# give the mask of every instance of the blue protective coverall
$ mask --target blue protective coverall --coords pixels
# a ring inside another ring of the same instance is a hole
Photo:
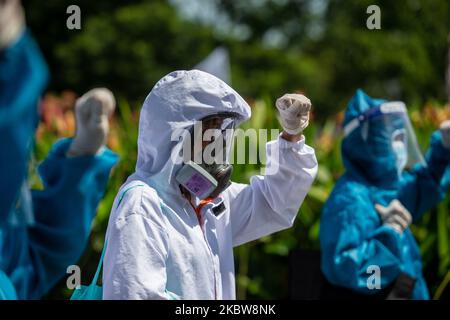
[[[447,169],[450,162],[450,150],[443,148],[440,131],[436,132],[432,135],[430,145],[425,157],[427,166],[418,164],[409,171],[405,171],[399,176],[396,165],[395,155],[390,146],[390,138],[395,126],[388,128],[377,122],[370,125],[366,140],[362,139],[361,126],[344,138],[341,148],[343,160],[346,172],[338,181],[324,206],[321,218],[320,239],[322,256],[321,269],[327,279],[333,284],[367,294],[373,294],[378,291],[367,288],[367,281],[370,274],[366,269],[371,265],[380,266],[381,276],[381,289],[385,288],[390,284],[403,272],[416,279],[411,299],[429,299],[429,295],[423,275],[419,248],[409,228],[401,235],[389,227],[383,225],[375,209],[376,202],[386,207],[393,199],[398,199],[409,211],[415,221],[444,198],[450,176]],[[369,98],[363,91],[358,90],[350,102],[345,114],[344,125],[367,110],[382,104],[383,100]],[[403,124],[397,123],[398,128]]]
[[[39,98],[45,87],[48,77],[48,70],[37,46],[28,32],[24,32],[18,40],[9,47],[0,52],[0,144],[1,148],[0,169],[0,299],[36,299],[42,297],[65,273],[68,266],[77,262],[83,251],[87,242],[91,223],[95,215],[96,208],[104,192],[111,169],[119,158],[106,147],[100,155],[68,158],[64,155],[71,144],[71,139],[64,139],[57,142],[38,170],[44,186],[44,190],[28,191],[29,198],[24,200],[21,186],[26,182],[29,157],[38,120],[37,106]],[[20,212],[23,206],[17,206],[18,200],[28,202],[25,207],[32,208],[33,222],[27,221]]]

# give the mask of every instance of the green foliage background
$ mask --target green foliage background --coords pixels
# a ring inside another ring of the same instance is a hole
[[[118,99],[118,108],[112,127],[115,139],[110,146],[121,155],[121,161],[113,172],[106,195],[99,207],[89,246],[79,263],[83,271],[83,281],[87,282],[94,272],[101,247],[111,205],[118,188],[135,167],[138,111],[143,100],[157,80],[174,69],[190,69],[217,46],[222,45],[230,50],[232,86],[252,103],[254,117],[244,126],[256,128],[278,128],[273,106],[274,99],[287,91],[304,91],[314,103],[314,120],[306,132],[308,143],[316,148],[320,166],[319,175],[304,204],[293,228],[237,248],[235,252],[238,292],[238,298],[287,298],[287,254],[294,248],[317,249],[321,207],[343,169],[340,157],[340,113],[357,87],[362,87],[372,96],[404,100],[410,108],[417,135],[425,151],[431,133],[448,114],[436,113],[443,110],[446,101],[445,70],[447,59],[447,37],[450,30],[450,3],[445,0],[368,1],[312,0],[297,1],[279,0],[244,1],[206,0],[164,1],[160,0],[94,1],[29,0],[24,3],[30,28],[36,37],[51,68],[52,79],[48,91],[57,94],[68,89],[80,94],[95,86],[106,86],[112,89]],[[449,204],[447,199],[412,229],[421,246],[426,275],[432,294],[437,298],[449,297],[450,259],[448,232],[450,228]],[[54,140],[65,134],[48,124],[40,130],[37,141],[36,160],[42,160]],[[66,29],[66,7],[72,4],[80,5],[82,15],[82,30]],[[381,30],[367,30],[366,25],[366,8],[372,4],[380,5],[382,15]],[[247,182],[251,175],[259,172],[257,165],[235,165],[234,181]],[[67,298],[70,294],[62,282],[49,294],[49,298]]]

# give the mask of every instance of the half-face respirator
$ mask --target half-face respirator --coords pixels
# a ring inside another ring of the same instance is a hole
[[[225,113],[205,117],[196,123],[190,133],[190,137],[195,138],[191,140],[190,151],[194,156],[186,160],[184,164],[177,174],[175,178],[177,182],[195,196],[201,200],[208,198],[215,198],[231,184],[230,180],[233,168],[229,161],[228,157],[231,147],[236,119],[235,114]]]

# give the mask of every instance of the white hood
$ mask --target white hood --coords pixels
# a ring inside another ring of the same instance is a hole
[[[235,299],[235,273],[233,247],[237,246],[292,226],[293,222],[317,172],[317,162],[313,149],[306,145],[304,139],[297,142],[290,142],[280,137],[266,144],[267,167],[274,165],[279,169],[266,176],[253,176],[248,184],[233,183],[220,195],[197,210],[182,195],[173,176],[182,164],[175,165],[170,155],[183,143],[170,141],[172,130],[187,128],[203,117],[220,112],[235,112],[244,120],[250,117],[250,108],[238,94],[222,81],[212,75],[199,71],[177,71],[166,76],[158,82],[147,98],[141,112],[136,173],[131,176],[116,196],[108,226],[103,275],[103,299]]]
[[[240,122],[245,121],[251,117],[250,107],[240,95],[224,82],[211,74],[197,70],[190,71],[175,71],[165,76],[158,81],[147,97],[142,107],[140,115],[138,143],[138,157],[136,167],[136,172],[139,177],[144,179],[157,190],[161,196],[180,192],[175,181],[174,176],[182,164],[177,164],[172,161],[171,153],[181,151],[182,141],[171,141],[172,133],[177,130],[190,128],[198,120],[206,116],[222,112],[232,112],[241,116]]]

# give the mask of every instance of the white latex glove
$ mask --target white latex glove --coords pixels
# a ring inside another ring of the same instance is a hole
[[[4,49],[13,43],[20,36],[23,31],[25,27],[25,18],[23,9],[20,0],[0,0],[0,49]]]
[[[449,120],[442,122],[440,126],[440,130],[442,137],[442,144],[443,144],[445,148],[450,149],[450,120]]]
[[[95,88],[86,93],[76,101],[75,109],[76,117],[76,134],[66,155],[72,157],[87,155],[94,155],[98,153],[106,141],[109,130],[109,119],[113,113],[115,108],[115,100],[111,91],[105,88]]]
[[[297,135],[303,132],[304,129],[308,126],[309,122],[309,115],[311,108],[311,102],[306,96],[299,94],[286,94],[276,100],[276,106],[279,111],[280,116],[279,117],[280,123],[284,130],[288,133],[292,135]]]
[[[383,224],[388,226],[392,228],[399,233],[402,234],[404,230],[408,228],[412,221],[412,217],[408,210],[395,198],[388,206],[389,207],[384,207],[380,204],[376,204],[375,207],[381,219]]]

